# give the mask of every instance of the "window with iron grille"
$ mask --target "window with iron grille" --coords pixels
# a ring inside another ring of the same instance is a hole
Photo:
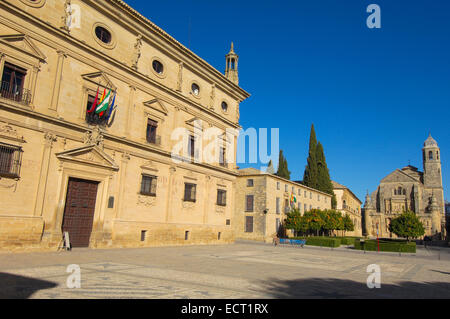
[[[157,181],[157,177],[156,176],[146,175],[142,175],[141,188],[140,194],[144,195],[151,196],[156,196]]]
[[[254,185],[254,180],[252,179],[248,179],[247,182],[247,187],[253,187]]]
[[[217,192],[217,205],[222,206],[226,206],[226,193],[228,193],[224,190],[218,189]]]
[[[22,155],[23,152],[21,147],[16,146],[3,143],[0,143],[0,176],[8,177],[13,178],[19,178],[21,165]]]
[[[196,202],[196,184],[186,183],[185,184],[184,201]]]
[[[254,208],[254,196],[252,195],[247,195],[246,198],[246,211],[249,212],[253,212]]]

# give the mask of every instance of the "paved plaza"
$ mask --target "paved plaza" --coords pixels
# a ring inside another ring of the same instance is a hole
[[[215,298],[409,298],[450,298],[450,250],[443,248],[439,251],[419,248],[416,254],[399,256],[393,253],[362,252],[347,248],[334,249],[315,247],[296,248],[288,247],[277,247],[259,243],[239,242],[233,245],[215,246],[196,246],[98,250],[88,249],[75,249],[70,252],[0,254],[0,298],[172,298],[192,299]],[[367,266],[375,263],[381,267],[381,289],[369,289],[366,284],[368,275]],[[66,284],[68,276],[67,267],[72,264],[79,265],[81,270],[81,288],[69,289]]]

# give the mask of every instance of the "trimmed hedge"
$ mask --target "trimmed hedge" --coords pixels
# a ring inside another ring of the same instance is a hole
[[[415,253],[416,253],[416,242],[397,241],[391,240],[388,241],[380,240],[379,245],[380,251],[391,252]],[[376,240],[366,240],[362,244],[360,239],[356,239],[354,244],[354,248],[359,250],[374,251],[378,251],[378,246]]]
[[[338,238],[326,237],[305,237],[307,238],[301,237],[296,237],[292,239],[295,239],[306,240],[306,245],[316,246],[329,247],[340,247],[342,241]]]

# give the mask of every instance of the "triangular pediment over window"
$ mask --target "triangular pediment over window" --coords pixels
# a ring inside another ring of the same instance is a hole
[[[29,36],[22,34],[17,34],[13,35],[0,35],[0,43],[1,43],[15,49],[27,54],[41,61],[41,62],[45,61],[46,57],[39,49],[34,42]]]
[[[114,161],[111,157],[98,147],[94,145],[89,145],[55,154],[60,161],[67,161],[74,162],[85,165],[90,166],[94,166],[108,169],[118,171],[119,167]]]
[[[153,99],[145,102],[143,102],[144,106],[159,112],[165,115],[169,114],[167,109],[164,105],[162,101],[158,99]]]
[[[92,83],[98,86],[116,91],[118,89],[104,72],[98,71],[99,72],[95,72],[82,75],[83,79]]]

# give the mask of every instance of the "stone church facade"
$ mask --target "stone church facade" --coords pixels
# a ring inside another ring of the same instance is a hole
[[[233,48],[226,57],[226,76],[218,71],[121,0],[5,0],[0,2],[0,200],[0,249],[56,249],[61,242],[63,231],[67,231],[74,245],[81,247],[136,247],[158,245],[199,244],[216,244],[232,242],[234,237],[231,224],[234,208],[233,186],[238,175],[235,158],[237,136],[224,135],[226,130],[239,128],[239,104],[250,95],[238,86],[238,57]],[[196,161],[202,136],[195,130],[193,122],[201,121],[204,128],[216,128],[220,133],[220,153],[218,162]],[[88,117],[87,113],[100,94],[111,91],[115,93],[115,107],[105,123]],[[188,149],[187,155],[174,162],[172,151],[179,142]],[[179,127],[188,132],[185,140],[172,140],[172,134]]]
[[[396,237],[389,232],[389,226],[392,219],[398,216],[403,212],[408,210],[414,212],[422,222],[426,231],[425,236],[435,236],[435,238],[441,238],[446,237],[445,206],[442,179],[440,152],[438,144],[430,135],[424,144],[422,155],[423,157],[423,173],[411,165],[396,170],[381,180],[380,184],[377,189],[371,194],[366,196],[366,200],[364,208],[364,226],[366,235],[371,236],[388,237]]]

